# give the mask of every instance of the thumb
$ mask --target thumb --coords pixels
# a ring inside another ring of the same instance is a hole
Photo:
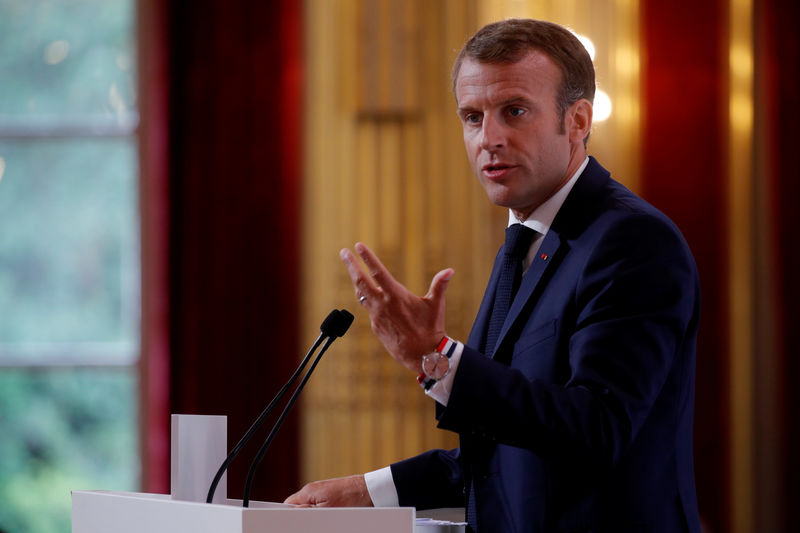
[[[437,301],[443,300],[445,292],[449,282],[455,271],[451,268],[447,268],[437,273],[432,280],[428,293],[426,297],[432,300]]]

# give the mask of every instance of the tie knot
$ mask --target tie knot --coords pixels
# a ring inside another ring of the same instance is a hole
[[[524,258],[528,251],[535,235],[536,231],[529,228],[521,224],[516,223],[506,227],[506,233],[505,246],[504,250],[505,254],[518,259]]]

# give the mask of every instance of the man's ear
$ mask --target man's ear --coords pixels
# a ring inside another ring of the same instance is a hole
[[[580,99],[574,103],[568,111],[567,132],[570,138],[570,142],[583,143],[586,138],[589,134],[591,130],[593,111],[592,103],[585,99]]]

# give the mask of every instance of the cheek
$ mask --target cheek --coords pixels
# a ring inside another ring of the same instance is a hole
[[[477,170],[476,166],[479,155],[481,151],[479,144],[474,138],[474,136],[469,136],[465,134],[464,137],[464,144],[467,156],[470,163],[473,168]]]
[[[563,136],[543,135],[538,136],[531,136],[526,140],[524,149],[531,159],[541,164],[546,164],[554,159],[558,159],[564,152],[564,148],[569,146],[568,142],[564,142]]]

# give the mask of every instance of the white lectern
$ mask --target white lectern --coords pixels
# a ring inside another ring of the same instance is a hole
[[[226,499],[226,483],[220,482],[213,505],[205,503],[206,492],[218,467],[225,460],[226,440],[226,422],[223,417],[205,417],[173,414],[172,429],[172,471],[171,495],[108,491],[72,491],[72,533],[79,533],[379,533],[449,532],[464,531],[463,526],[438,524],[415,524],[416,512],[414,508],[300,508],[283,504],[251,501],[249,508],[242,508],[242,501]]]
[[[302,508],[251,501],[248,508],[241,507],[241,501],[229,501],[225,505],[172,500],[169,495],[95,491],[72,491],[72,533],[312,533],[316,532],[337,533],[414,533],[415,513],[414,508]]]

